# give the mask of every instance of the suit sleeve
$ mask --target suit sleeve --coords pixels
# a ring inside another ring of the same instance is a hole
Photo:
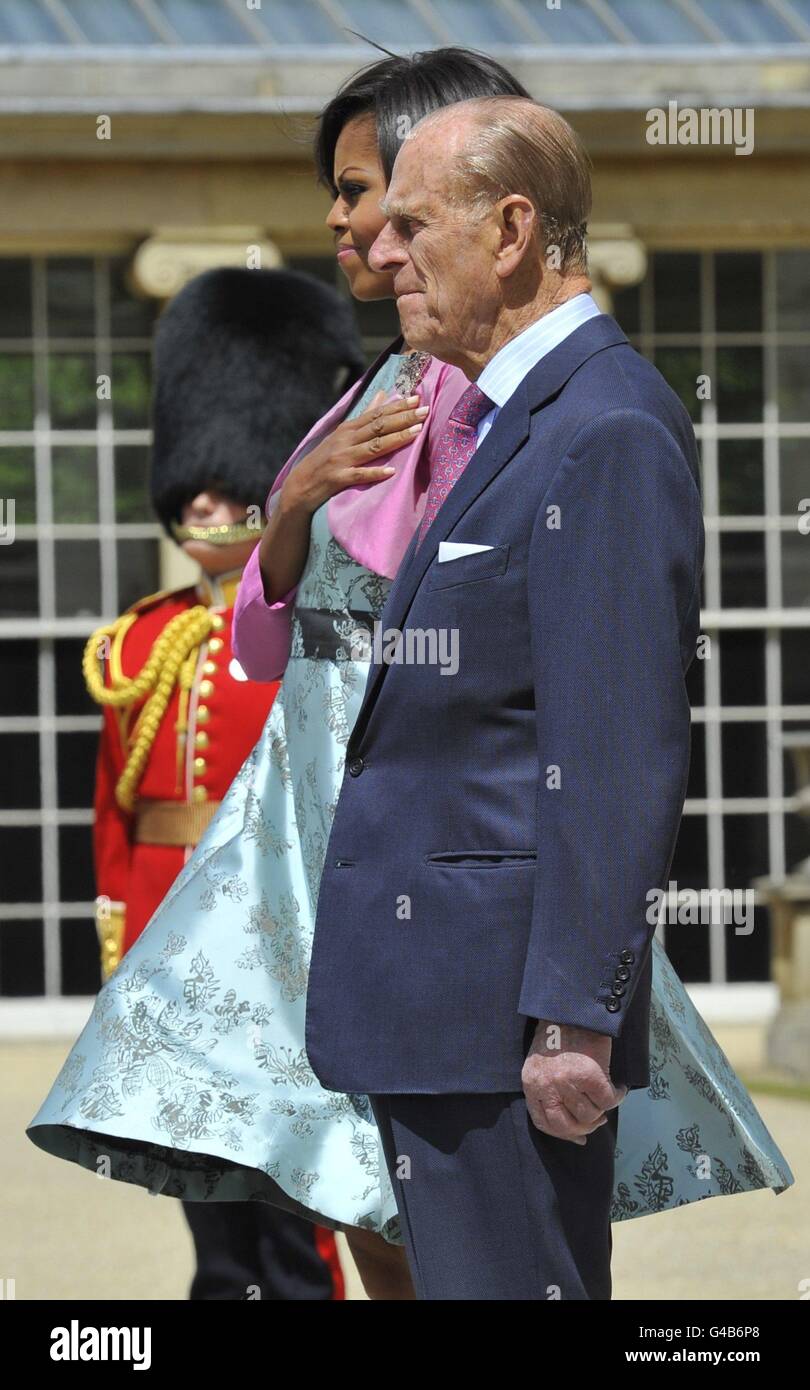
[[[689,759],[690,713],[684,678],[697,639],[703,542],[699,491],[682,448],[659,420],[635,410],[616,410],[591,422],[577,436],[545,496],[532,534],[528,575],[530,624],[539,763],[537,811],[538,861],[531,931],[518,1012],[618,1037],[655,933],[648,894],[666,884],[685,796]]]
[[[292,614],[298,585],[292,588],[279,600],[272,604],[266,602],[259,563],[259,548],[255,547],[245,567],[235,601],[232,628],[232,642],[234,653],[246,674],[251,680],[267,682],[278,680],[283,676],[290,650]]]

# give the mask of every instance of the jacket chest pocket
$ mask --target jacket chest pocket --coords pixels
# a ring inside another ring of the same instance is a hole
[[[510,546],[503,545],[465,555],[439,563],[438,559],[434,560],[427,573],[426,588],[430,590],[439,590],[491,578],[505,572],[508,564]]]

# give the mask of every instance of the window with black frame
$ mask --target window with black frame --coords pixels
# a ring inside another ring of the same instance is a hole
[[[14,542],[0,546],[0,854],[0,997],[89,994],[98,986],[98,955],[92,917],[91,807],[98,714],[84,691],[80,666],[84,637],[158,584],[158,532],[147,497],[149,356],[154,309],[130,292],[124,258],[0,260],[0,499],[15,501]],[[693,753],[687,804],[671,875],[680,888],[747,887],[758,874],[778,876],[808,854],[807,833],[800,818],[790,736],[810,728],[810,537],[800,529],[801,503],[810,496],[810,394],[805,383],[810,337],[810,249],[657,253],[641,286],[616,296],[614,313],[636,346],[654,360],[689,409],[699,438],[707,541],[702,627],[711,655],[693,663],[688,682],[693,711]],[[666,950],[687,982],[764,981],[770,976],[767,909],[760,901],[752,935],[737,935],[732,927],[663,927]],[[369,361],[399,332],[393,302],[356,306]],[[337,271],[331,258],[295,258],[289,264],[335,282]]]

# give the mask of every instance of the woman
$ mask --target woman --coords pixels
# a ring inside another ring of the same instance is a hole
[[[398,1241],[397,1213],[368,1099],[323,1091],[310,1069],[304,1047],[305,989],[320,874],[342,775],[344,750],[363,696],[368,666],[362,637],[381,614],[390,583],[425,506],[432,446],[467,383],[464,376],[397,341],[304,440],[276,481],[268,505],[269,526],[246,571],[235,617],[239,661],[253,678],[284,677],[271,717],[200,845],[149,926],[100,994],[93,1016],[27,1133],[40,1147],[94,1169],[101,1153],[110,1157],[114,1177],[187,1199],[274,1201],[345,1229],[367,1290],[374,1297],[413,1297]],[[613,1216],[637,1216],[701,1197],[765,1186],[782,1190],[793,1178],[741,1084],[692,1007],[663,952],[654,947],[650,1091],[632,1091],[620,1109]],[[329,217],[342,267],[356,299],[391,297],[391,277],[370,271],[366,255],[384,222],[379,207],[402,135],[426,110],[487,91],[526,93],[492,60],[457,49],[385,60],[350,82],[322,114],[316,148],[317,167],[336,195]],[[418,384],[422,414],[412,399]]]

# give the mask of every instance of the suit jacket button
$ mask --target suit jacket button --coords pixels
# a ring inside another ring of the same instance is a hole
[[[631,976],[631,970],[626,966],[621,966],[617,967],[615,974],[616,981],[628,981]]]
[[[624,995],[626,991],[626,987],[624,983],[618,980],[613,983],[611,988],[611,992],[614,997],[620,997]]]
[[[351,760],[348,766],[349,773],[354,777],[356,777],[360,775],[364,769],[364,762],[362,757],[356,757]]]
[[[632,965],[635,961],[635,956],[633,951],[625,948],[620,955],[620,961],[625,965]]]
[[[605,1002],[607,1010],[611,1012],[617,1012],[621,1007],[621,1003],[619,999],[615,997],[610,997]]]

